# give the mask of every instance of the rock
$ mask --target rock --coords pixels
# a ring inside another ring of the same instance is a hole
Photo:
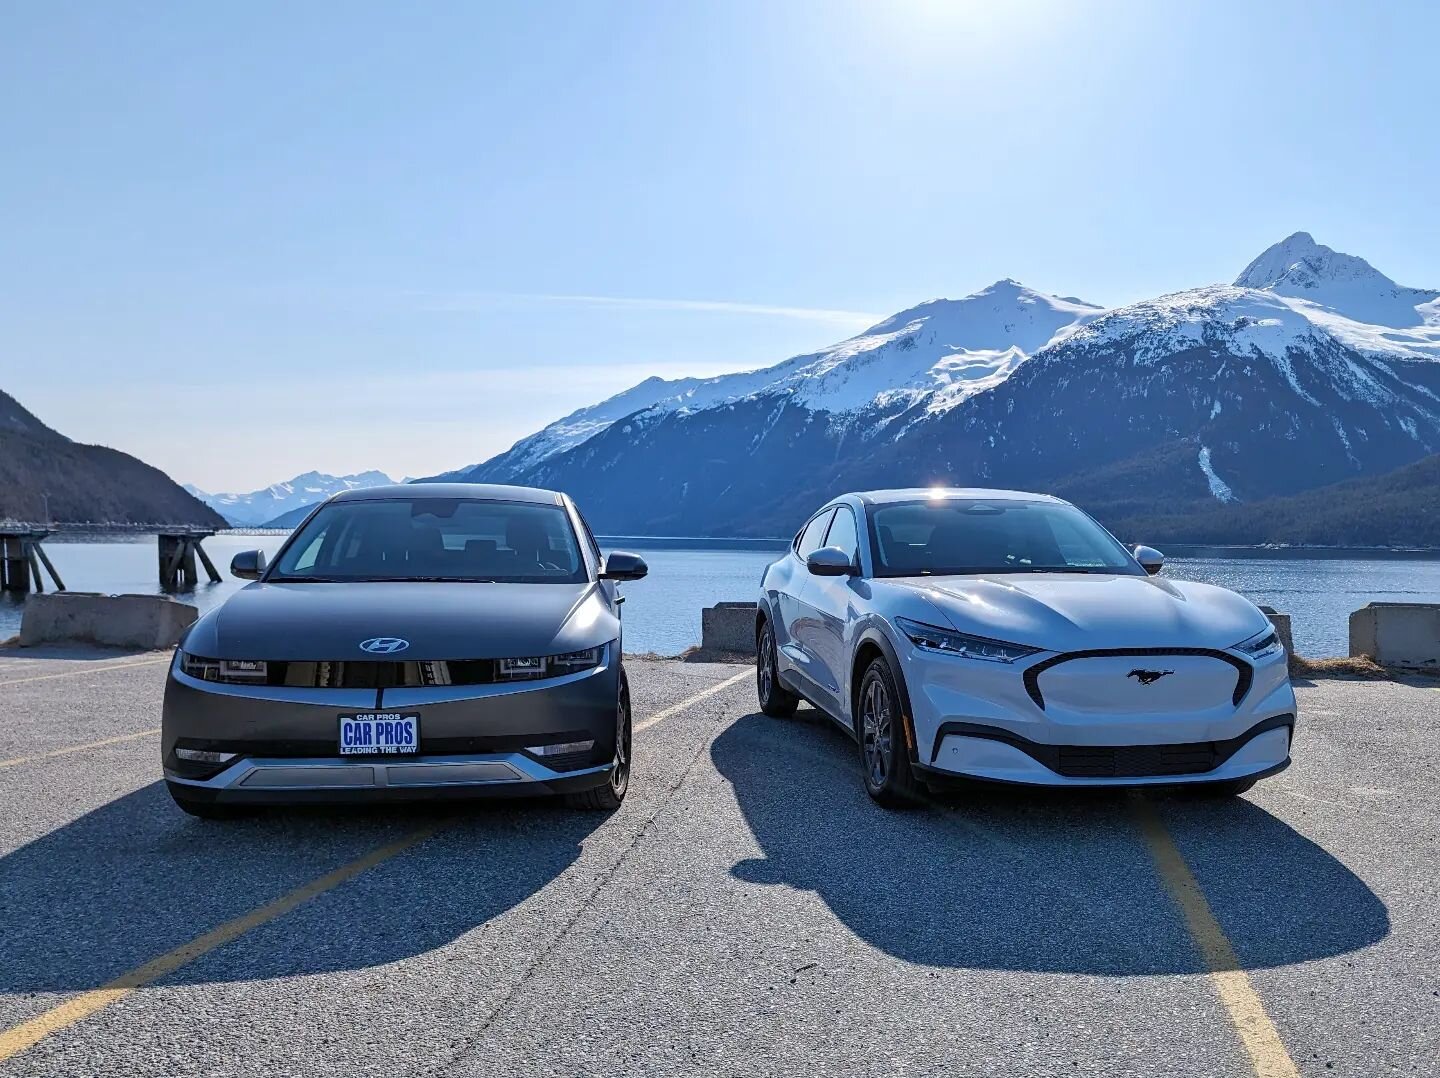
[[[755,651],[757,604],[753,602],[723,602],[702,610],[702,649],[707,652],[753,655]]]
[[[1406,669],[1440,670],[1440,604],[1375,602],[1349,615],[1349,650],[1352,657],[1367,656],[1382,666]]]
[[[114,647],[156,650],[175,646],[182,632],[199,617],[197,608],[160,595],[107,595],[79,592],[34,593],[25,600],[19,643],[22,647],[56,642],[84,642]]]

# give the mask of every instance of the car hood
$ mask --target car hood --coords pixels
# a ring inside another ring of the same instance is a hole
[[[619,637],[619,621],[608,608],[598,584],[545,584],[406,582],[269,583],[251,583],[197,622],[181,646],[191,653],[214,658],[285,660],[399,660],[499,658],[563,653],[597,646]],[[388,655],[370,655],[359,648],[361,641],[376,637],[397,637],[410,642],[406,650]]]
[[[998,574],[992,575],[921,578],[888,581],[922,594],[960,631],[1057,651],[1123,648],[1182,647],[1228,648],[1263,630],[1270,623],[1253,603],[1228,589],[1205,584],[1128,575],[1072,574]]]

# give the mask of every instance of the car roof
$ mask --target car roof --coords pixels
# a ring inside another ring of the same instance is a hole
[[[343,491],[333,496],[330,501],[368,501],[416,498],[462,499],[500,501],[514,501],[556,505],[563,502],[561,495],[553,491],[530,487],[494,484],[444,482],[432,483],[395,484]]]
[[[868,506],[917,501],[931,499],[977,499],[991,501],[1023,501],[1065,504],[1062,499],[1044,494],[1003,489],[936,487],[922,488],[904,488],[857,492],[853,496]]]

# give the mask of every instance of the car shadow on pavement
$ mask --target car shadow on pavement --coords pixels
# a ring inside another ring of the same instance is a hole
[[[552,800],[271,810],[236,821],[202,822],[183,815],[159,781],[116,800],[0,859],[0,993],[69,992],[92,989],[375,850],[427,827],[441,825],[434,835],[307,902],[256,932],[166,976],[166,984],[199,983],[361,969],[414,956],[444,945],[510,909],[546,886],[578,859],[582,843],[607,817],[571,810]]]
[[[1118,792],[978,791],[896,812],[874,804],[863,791],[856,745],[818,713],[805,711],[790,721],[751,715],[736,722],[712,745],[713,762],[729,783],[764,856],[737,863],[733,874],[746,882],[813,890],[850,930],[873,946],[908,962],[941,967],[1112,975],[1199,973],[1207,969],[1189,938],[1183,918],[1158,875],[1139,822],[1136,796]],[[1248,799],[1206,801],[1175,795],[1150,797],[1246,968],[1271,967],[1333,956],[1376,943],[1390,931],[1386,907],[1360,879],[1327,852]]]

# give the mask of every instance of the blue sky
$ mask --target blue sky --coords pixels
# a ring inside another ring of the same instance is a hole
[[[1440,287],[1440,139],[1435,139],[1437,4],[828,2],[428,4],[7,4],[0,16],[0,386],[70,437],[113,445],[209,489],[248,489],[309,469],[427,474],[481,460],[563,413],[655,374],[713,373],[762,365],[845,338],[868,321],[934,296],[962,296],[1002,277],[1109,305],[1234,276],[1262,248],[1299,228],[1408,284]]]

